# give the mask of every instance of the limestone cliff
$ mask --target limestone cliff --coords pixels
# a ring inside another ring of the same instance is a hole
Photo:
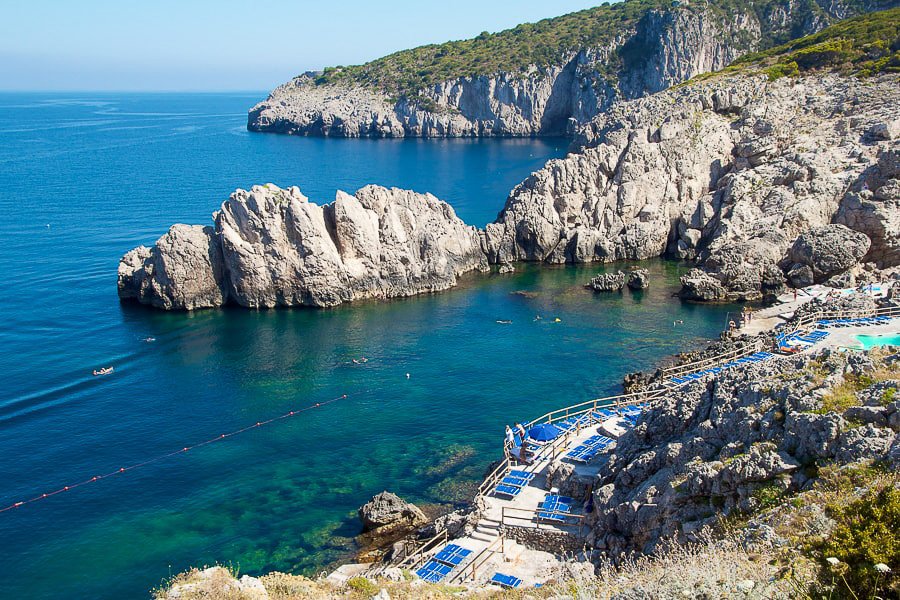
[[[857,241],[858,235],[835,226],[833,247],[850,244],[864,249],[844,270],[861,259],[883,268],[897,265],[898,242],[893,225],[898,217],[898,144],[900,93],[897,74],[864,79],[830,74],[770,81],[765,75],[723,76],[618,105],[586,126],[579,134],[585,148],[560,160],[553,160],[514,189],[496,223],[487,225],[486,238],[490,261],[528,260],[556,263],[640,259],[663,255],[695,260],[723,285],[728,297],[757,298],[785,283],[783,273],[801,266],[786,255],[799,235],[834,222],[847,225],[872,240]]]
[[[118,270],[119,297],[167,309],[189,310],[232,304],[254,308],[282,306],[334,306],[344,302],[367,298],[389,298],[447,289],[456,284],[458,275],[487,266],[477,229],[464,225],[450,206],[431,195],[374,186],[363,187],[354,196],[338,191],[335,202],[322,206],[310,202],[296,187],[284,190],[270,184],[234,192],[214,216],[215,227],[175,225],[151,248],[141,246],[124,255]]]
[[[469,40],[425,47],[397,53],[364,65],[329,69],[322,73],[305,73],[282,85],[249,111],[248,130],[291,134],[345,137],[432,137],[557,135],[571,133],[617,101],[637,98],[663,89],[701,73],[720,69],[744,53],[822,29],[839,18],[897,4],[892,0],[838,1],[799,3],[788,0],[759,0],[743,4],[722,0],[699,4],[653,0],[628,0]]]

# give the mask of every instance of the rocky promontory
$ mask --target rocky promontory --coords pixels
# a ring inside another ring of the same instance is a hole
[[[188,310],[234,304],[247,307],[304,306],[327,307],[362,298],[391,298],[444,290],[455,285],[460,274],[488,268],[477,229],[464,225],[450,206],[431,195],[374,186],[363,187],[353,196],[339,191],[333,203],[320,206],[309,201],[296,187],[281,189],[271,184],[234,192],[214,215],[214,227],[175,225],[152,247],[141,246],[124,255],[118,268],[118,296],[165,309]]]
[[[895,267],[899,247],[891,226],[899,215],[897,140],[881,132],[895,129],[900,120],[900,87],[896,74],[864,79],[828,74],[770,81],[765,75],[725,77],[689,85],[621,105],[596,120],[583,133],[584,149],[560,160],[553,160],[514,189],[496,223],[487,225],[486,236],[490,261],[524,260],[557,263],[607,262],[665,256],[691,261],[706,272],[693,274],[685,282],[686,296],[700,300],[758,299],[783,287],[788,272],[793,282],[806,282],[795,275],[799,268],[810,269],[809,283],[818,282],[865,261],[882,268]]]
[[[475,39],[431,45],[404,51],[361,65],[305,73],[282,85],[248,112],[248,130],[299,135],[345,137],[402,137],[521,136],[570,134],[616,102],[652,94],[705,72],[721,69],[742,54],[823,29],[835,20],[895,4],[880,0],[797,3],[784,0],[765,0],[745,5],[717,0],[705,3],[625,0],[492,34],[484,33]]]

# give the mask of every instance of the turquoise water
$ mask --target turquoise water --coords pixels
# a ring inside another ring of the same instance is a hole
[[[863,349],[867,350],[874,347],[885,346],[896,346],[900,347],[900,333],[895,333],[893,334],[871,335],[861,334],[856,336],[856,338],[861,344]]]
[[[45,96],[0,94],[0,209],[0,371],[0,506],[8,504],[307,405],[347,394],[347,398],[304,415],[0,514],[1,598],[140,598],[170,574],[194,564],[231,563],[247,574],[274,569],[311,573],[352,554],[356,507],[385,488],[424,504],[463,503],[498,450],[505,422],[533,417],[555,407],[617,391],[624,372],[653,365],[657,358],[718,334],[729,307],[684,306],[670,298],[681,269],[672,263],[652,262],[653,286],[642,294],[593,295],[581,286],[598,268],[525,268],[510,276],[469,277],[457,289],[444,294],[328,310],[217,311],[169,315],[116,301],[116,265],[121,254],[139,243],[151,243],[173,222],[204,223],[233,188],[265,182],[297,184],[314,200],[328,201],[337,187],[352,191],[368,182],[430,191],[452,203],[465,221],[481,225],[495,218],[509,188],[566,146],[561,140],[391,141],[305,139],[246,133],[244,110],[261,95],[123,95]],[[102,365],[115,365],[115,375],[97,379],[89,373]],[[361,355],[370,358],[363,366],[350,362]]]

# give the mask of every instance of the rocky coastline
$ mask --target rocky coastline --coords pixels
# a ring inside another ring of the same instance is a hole
[[[362,66],[305,73],[274,89],[267,98],[249,110],[247,128],[252,131],[311,136],[396,138],[401,137],[462,137],[570,135],[618,102],[655,93],[702,73],[721,69],[739,56],[783,40],[817,32],[838,19],[890,6],[892,2],[818,2],[814,6],[778,0],[743,6],[718,1],[704,4],[657,2],[603,6],[531,26],[468,41],[473,46],[464,52],[452,43],[432,52],[430,47],[402,52]],[[562,35],[574,26],[589,30],[608,19],[608,25],[585,43],[549,48],[555,56],[515,66],[512,57],[506,63],[495,56],[510,50],[505,44],[491,45],[494,37],[511,36],[515,45],[528,45],[528,37],[559,24]],[[463,65],[478,51],[500,61],[496,70],[482,67],[483,59],[474,60],[472,68],[446,68],[462,72],[443,80],[427,77],[419,83],[401,83],[442,68],[443,63]],[[390,72],[398,81],[386,81]]]
[[[682,298],[695,301],[758,301],[773,297],[786,287],[833,281],[836,286],[864,277],[889,276],[900,266],[900,122],[900,87],[896,73],[865,79],[828,73],[770,81],[763,75],[720,76],[619,105],[584,128],[584,149],[551,162],[513,189],[496,221],[481,231],[462,223],[449,205],[428,194],[368,185],[352,196],[339,191],[333,204],[311,204],[296,187],[285,190],[269,185],[236,191],[214,216],[214,227],[176,225],[151,248],[140,247],[123,256],[118,273],[119,296],[163,309],[188,310],[233,304],[251,308],[282,306],[330,306],[366,298],[382,299],[450,289],[464,273],[525,261],[562,264],[670,257],[696,267],[682,278]]]
[[[616,445],[596,460],[606,465],[595,478],[586,478],[568,463],[556,460],[548,469],[547,484],[582,502],[591,497],[593,508],[585,522],[584,552],[562,564],[547,587],[551,595],[563,589],[614,590],[625,595],[646,592],[647,578],[678,561],[680,546],[709,559],[725,560],[738,577],[705,581],[700,570],[688,572],[659,587],[662,593],[677,593],[682,585],[726,598],[744,598],[752,587],[759,597],[790,597],[800,584],[821,590],[829,575],[817,565],[824,560],[817,552],[837,526],[834,504],[868,502],[874,490],[900,489],[900,369],[898,347],[846,353],[828,349],[727,370],[710,379],[681,386],[653,403],[634,428],[618,439]],[[221,584],[257,598],[349,597],[362,585],[372,597],[383,588],[385,597],[414,597],[427,591],[423,582],[409,583],[399,568],[372,570],[359,564],[318,581],[274,572],[259,579],[245,576],[238,580],[220,567],[190,573],[157,596],[169,600],[194,598],[189,594]],[[424,540],[446,530],[450,539],[471,534],[484,507],[479,502],[427,523],[419,509],[384,491],[359,509],[360,518],[369,532],[387,532],[380,540],[387,559],[402,557],[408,545],[393,540],[407,533]],[[705,348],[662,360],[664,364],[690,362],[753,342],[770,340],[770,332],[754,337],[725,337]],[[837,301],[847,309],[872,309],[876,302],[861,295]],[[798,580],[790,582],[776,575],[787,556]],[[270,595],[288,581],[299,596]],[[642,375],[642,387],[660,385],[659,373]],[[812,301],[793,318],[822,308]],[[761,571],[748,568],[747,561],[770,565]],[[454,594],[484,594],[477,586]],[[553,543],[539,537],[532,544]],[[855,488],[842,480],[849,476]]]

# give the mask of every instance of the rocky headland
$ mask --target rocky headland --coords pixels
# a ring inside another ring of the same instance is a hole
[[[897,4],[888,0],[877,0],[798,3],[785,0],[760,0],[749,4],[722,0],[702,3],[655,0],[626,0],[492,34],[486,32],[474,39],[433,45],[399,52],[363,65],[305,73],[280,86],[248,112],[249,130],[301,135],[348,137],[400,137],[521,136],[571,134],[616,102],[655,93],[702,73],[721,69],[741,55],[823,29],[836,20]]]
[[[381,299],[445,290],[455,285],[460,275],[496,264],[506,273],[517,260],[550,263],[614,262],[662,256],[682,260],[693,268],[682,279],[682,298],[699,301],[762,300],[780,293],[785,287],[824,283],[843,287],[863,278],[894,276],[900,266],[900,84],[888,46],[896,36],[900,8],[846,20],[811,36],[741,59],[724,70],[647,97],[616,104],[578,130],[578,149],[562,159],[552,160],[513,189],[496,221],[480,231],[461,222],[449,205],[428,194],[369,186],[351,196],[339,191],[335,202],[320,206],[308,201],[297,188],[282,190],[270,185],[235,192],[214,216],[215,227],[176,225],[151,248],[141,246],[125,255],[119,267],[119,296],[166,309],[192,309],[232,304],[255,308],[281,306],[329,306],[370,297]],[[599,278],[600,288],[622,289],[617,277]]]
[[[123,256],[118,271],[118,296],[168,310],[188,310],[221,306],[228,303],[251,308],[286,306],[330,307],[352,300],[406,296],[451,288],[462,273],[488,268],[477,229],[464,225],[450,206],[431,195],[374,186],[363,187],[353,196],[339,191],[334,202],[321,206],[311,202],[295,187],[283,190],[271,184],[234,192],[214,215],[214,227],[175,225],[151,247],[140,246]]]

